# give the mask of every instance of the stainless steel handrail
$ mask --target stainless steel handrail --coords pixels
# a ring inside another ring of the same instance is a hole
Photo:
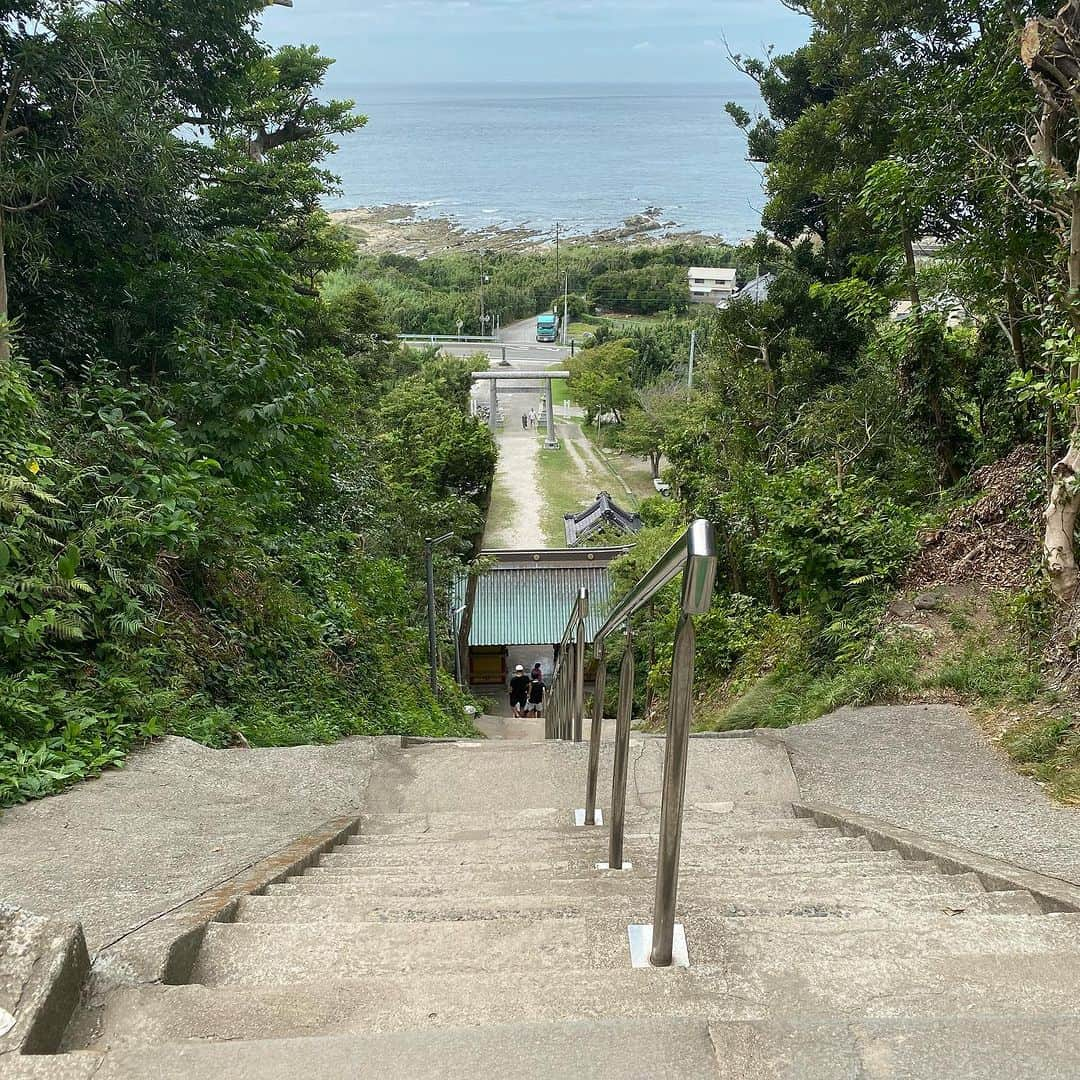
[[[581,742],[583,737],[584,681],[586,635],[585,625],[589,612],[589,589],[581,588],[559,644],[558,655],[549,690],[548,703],[545,713],[545,738]]]
[[[717,569],[717,547],[714,526],[706,519],[698,519],[626,596],[607,619],[593,641],[598,662],[597,695],[593,712],[586,793],[585,822],[594,823],[603,711],[605,640],[625,625],[627,637],[621,672],[617,715],[609,844],[609,868],[617,871],[623,867],[627,766],[634,679],[634,667],[629,619],[681,573],[683,577],[680,611],[674,646],[663,780],[659,847],[650,961],[655,966],[670,966],[672,960],[686,770],[689,743],[695,651],[694,615],[705,614],[712,605]]]

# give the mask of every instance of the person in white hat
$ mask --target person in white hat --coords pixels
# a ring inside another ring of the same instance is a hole
[[[514,674],[509,683],[509,691],[510,705],[514,717],[522,717],[525,713],[529,693],[530,679],[523,666],[519,664],[516,666]]]

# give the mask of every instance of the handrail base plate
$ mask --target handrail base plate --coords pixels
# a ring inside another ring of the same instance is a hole
[[[652,946],[653,929],[652,924],[631,924],[628,928],[631,964],[634,969],[644,969],[652,967],[650,957]],[[674,927],[672,958],[672,967],[689,968],[690,964],[684,925],[677,922]]]
[[[577,827],[586,827],[586,808],[574,809],[574,825]],[[604,824],[602,810],[598,808],[595,811],[594,825],[601,826]]]

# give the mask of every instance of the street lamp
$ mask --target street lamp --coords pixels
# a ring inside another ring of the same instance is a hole
[[[428,650],[430,686],[433,694],[437,694],[437,669],[438,661],[437,652],[433,553],[435,547],[452,539],[455,534],[449,533],[436,538],[425,538],[425,555],[427,594]]]

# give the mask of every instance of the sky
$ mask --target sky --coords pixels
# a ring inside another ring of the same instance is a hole
[[[271,44],[314,43],[338,61],[328,82],[691,82],[727,82],[734,77],[724,42],[735,51],[759,56],[768,45],[785,52],[806,40],[807,22],[775,0],[710,0],[662,2],[651,0],[366,0],[293,0],[293,8],[269,7],[264,18],[264,35]]]

